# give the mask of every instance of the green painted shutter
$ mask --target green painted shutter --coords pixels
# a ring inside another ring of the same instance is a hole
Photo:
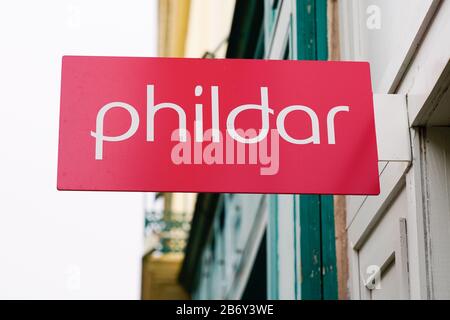
[[[300,240],[301,246],[300,250],[301,258],[301,299],[337,299],[337,280],[333,200],[333,196],[311,195],[300,195],[300,224],[301,236]],[[297,60],[328,60],[327,35],[327,0],[296,0]]]

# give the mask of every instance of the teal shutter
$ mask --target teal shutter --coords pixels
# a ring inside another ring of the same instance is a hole
[[[337,299],[337,279],[334,220],[333,197],[320,195],[300,195],[300,225],[301,235],[300,240],[301,268],[301,299]],[[327,7],[326,0],[296,0],[297,60],[328,60],[327,35]]]
[[[279,273],[278,262],[278,247],[277,249],[278,241],[278,199],[277,195],[267,195],[268,205],[269,203],[267,234],[268,234],[267,241],[267,255],[268,259],[267,264],[267,281],[268,285],[267,288],[268,290],[267,295],[268,299],[275,300],[279,298],[279,284],[278,277]]]
[[[322,274],[322,299],[333,300],[338,298],[337,272],[336,261],[335,238],[334,211],[333,200],[333,196],[320,196],[321,226],[321,236]]]
[[[338,299],[334,220],[333,196],[315,195],[294,195],[294,212],[293,229],[295,241],[292,245],[295,253],[295,278],[291,280],[296,283],[295,290],[295,297],[303,299]],[[292,17],[285,57],[287,59],[312,60],[328,60],[327,33],[327,0],[296,0],[296,5]],[[284,271],[279,269],[279,259],[278,244],[280,240],[278,232],[279,214],[284,214],[278,210],[278,195],[269,195],[268,200],[269,210],[267,246],[268,265],[268,299],[277,299],[280,295],[279,288],[280,274]],[[265,21],[266,32],[272,24],[272,20],[268,19],[266,11]],[[265,6],[272,13],[273,7]],[[255,54],[257,58],[263,55]],[[266,0],[266,4],[270,2]]]

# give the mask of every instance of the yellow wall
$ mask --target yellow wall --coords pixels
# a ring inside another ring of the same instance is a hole
[[[203,56],[205,52],[211,52],[215,50],[220,43],[224,42],[224,44],[217,53],[215,57],[224,57],[226,50],[226,40],[229,34],[235,5],[235,0],[159,0],[159,37],[158,52],[160,57],[184,57],[199,58]]]
[[[158,55],[162,57],[183,57],[185,52],[185,46],[188,23],[190,4],[190,0],[159,0],[158,19],[159,19],[158,28]]]
[[[179,254],[165,254],[160,256],[150,255],[144,256],[142,275],[142,299],[147,300],[176,300],[189,299],[189,295],[178,283],[178,276],[183,256]]]

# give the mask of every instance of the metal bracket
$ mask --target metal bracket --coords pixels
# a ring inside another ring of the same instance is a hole
[[[411,162],[411,146],[406,95],[398,94],[373,94],[376,133],[379,161],[404,161]]]

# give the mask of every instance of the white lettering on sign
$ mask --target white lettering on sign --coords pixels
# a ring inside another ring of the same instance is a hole
[[[241,144],[257,144],[265,139],[269,131],[269,116],[274,114],[274,110],[269,107],[269,95],[267,87],[260,87],[261,104],[246,104],[235,107],[228,115],[226,129],[229,136]],[[111,102],[102,107],[99,111],[96,118],[96,131],[90,135],[96,139],[95,150],[95,160],[103,160],[103,141],[112,142],[123,141],[133,136],[139,127],[139,115],[135,108],[129,104],[122,102]],[[321,144],[319,120],[317,115],[312,108],[302,105],[291,105],[281,110],[277,116],[276,125],[279,135],[285,140],[293,144]],[[155,129],[154,122],[156,113],[163,109],[170,109],[176,112],[178,116],[179,124],[176,130],[179,142],[186,142],[188,138],[186,113],[182,107],[174,103],[166,102],[155,105],[155,85],[147,85],[147,131],[146,140],[150,142],[155,141]],[[104,136],[104,121],[106,113],[113,108],[121,108],[127,111],[132,119],[127,132],[117,136]],[[311,123],[311,136],[302,139],[295,138],[285,130],[285,119],[293,112],[303,112],[308,116]],[[213,143],[219,143],[222,135],[219,126],[219,86],[211,86],[211,119],[212,127],[209,133],[210,139]],[[235,128],[235,121],[239,114],[248,110],[256,110],[261,112],[261,130],[252,129],[251,135],[248,130],[244,132]],[[335,117],[338,112],[350,112],[350,106],[335,106],[328,111],[327,118],[327,126],[328,144],[336,144],[335,133]],[[205,136],[203,129],[203,104],[196,104],[194,125],[195,131],[195,142],[204,142]],[[202,96],[203,87],[198,85],[194,89],[196,97]]]
[[[91,131],[91,135],[96,139],[95,155],[95,159],[99,160],[103,159],[103,141],[122,141],[127,139],[134,135],[138,128],[139,124],[139,117],[138,113],[134,107],[126,103],[120,102],[111,102],[102,107],[99,111],[96,118],[96,131],[94,132]],[[122,108],[126,110],[130,114],[131,118],[131,123],[128,131],[121,135],[117,136],[106,136],[103,134],[104,124],[104,118],[107,112],[113,108]]]

